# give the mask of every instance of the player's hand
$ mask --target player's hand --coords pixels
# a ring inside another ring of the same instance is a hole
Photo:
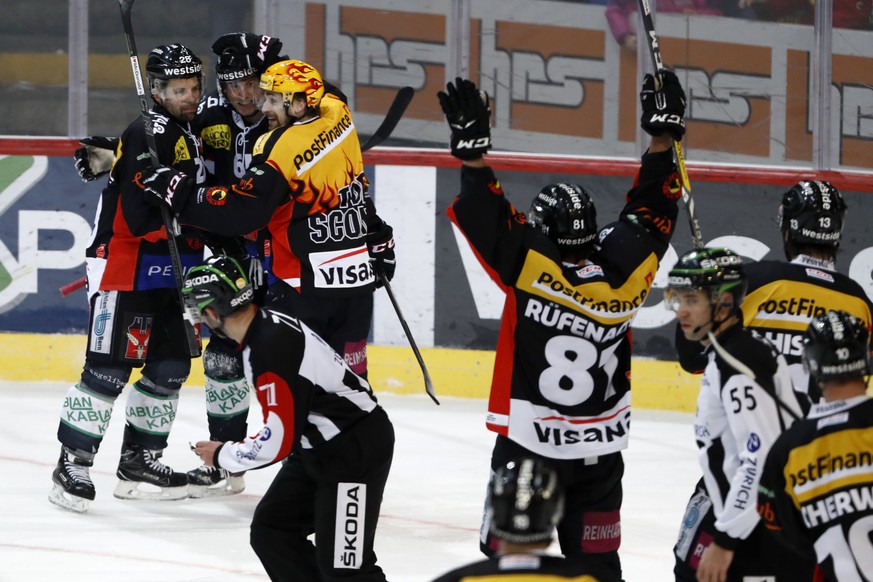
[[[194,184],[192,179],[185,174],[169,167],[163,166],[158,168],[150,168],[143,171],[141,178],[142,185],[150,202],[155,205],[166,205],[174,212],[178,212],[183,206]]]
[[[686,130],[685,118],[686,96],[677,76],[671,71],[663,69],[660,73],[660,87],[656,82],[656,78],[649,74],[645,75],[640,97],[642,107],[641,128],[652,136],[660,136],[667,132],[675,141],[680,141]]]
[[[381,277],[384,277],[387,281],[391,281],[396,271],[395,244],[392,227],[383,221],[367,233],[367,243],[370,256],[370,260],[377,275],[376,280],[376,287],[382,287]]]
[[[213,441],[199,441],[191,446],[192,451],[198,456],[203,464],[215,467],[215,452],[225,443],[218,441]]]
[[[713,541],[705,548],[698,565],[697,576],[698,582],[726,582],[727,578],[727,573],[734,555],[734,551],[723,548]]]
[[[491,148],[490,119],[491,112],[487,93],[479,90],[472,81],[456,77],[455,84],[448,83],[446,92],[439,91],[437,96],[451,130],[451,154],[461,160],[472,160],[480,158]]]
[[[74,163],[76,170],[83,182],[93,181],[103,176],[109,172],[115,160],[115,152],[119,142],[119,137],[90,136],[79,140],[83,147],[77,149],[74,154]]]
[[[212,50],[216,55],[220,55],[226,50],[248,58],[248,64],[259,73],[271,65],[281,60],[279,55],[283,44],[278,38],[246,32],[225,33],[212,44]]]

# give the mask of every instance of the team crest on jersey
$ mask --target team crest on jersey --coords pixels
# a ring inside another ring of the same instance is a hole
[[[147,355],[150,336],[152,328],[152,317],[143,315],[136,315],[127,327],[127,343],[125,351],[125,358],[137,360],[145,360]]]
[[[575,271],[576,275],[580,278],[588,278],[596,276],[602,276],[603,274],[602,268],[598,265],[592,265],[587,265]]]
[[[810,277],[816,278],[832,283],[834,282],[834,277],[830,273],[818,269],[810,268],[806,268],[806,274]]]
[[[216,187],[212,187],[214,188],[209,188],[206,192],[205,198],[208,203],[215,206],[222,206],[226,203],[227,193],[227,189]]]
[[[674,171],[664,183],[663,185],[662,192],[666,198],[673,200],[679,198],[682,192],[682,182],[679,173]]]
[[[191,156],[189,151],[184,137],[180,136],[176,143],[174,147],[174,160],[172,164],[174,166],[183,161],[187,161],[191,159]]]

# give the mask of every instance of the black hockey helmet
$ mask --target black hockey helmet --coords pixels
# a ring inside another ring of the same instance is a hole
[[[176,43],[169,45],[161,45],[154,48],[150,53],[147,60],[146,69],[149,85],[151,89],[156,89],[156,81],[164,81],[175,79],[196,77],[202,83],[202,61],[195,55],[193,51],[183,44]]]
[[[563,495],[556,472],[545,460],[526,457],[509,461],[497,470],[491,483],[489,492],[492,511],[491,532],[495,537],[509,542],[522,544],[546,542],[552,539],[553,531],[563,514]]]
[[[701,290],[709,293],[710,299],[715,303],[725,291],[733,294],[734,306],[738,307],[745,295],[747,284],[742,258],[729,249],[718,247],[705,247],[687,252],[682,255],[668,274],[668,286],[666,297],[668,306],[673,305],[674,291],[683,290],[695,291]]]
[[[218,57],[216,65],[216,76],[219,84],[238,80],[247,77],[261,74],[271,65],[280,60],[279,53],[282,47],[282,42],[278,39],[268,36],[245,32],[236,32],[223,35],[213,43],[212,50]]]
[[[588,191],[576,184],[558,183],[545,186],[533,199],[527,218],[528,224],[544,234],[564,251],[572,252],[580,256],[587,256],[594,247],[598,233],[596,221],[596,209]]]
[[[224,317],[253,300],[254,293],[245,271],[237,260],[223,255],[214,255],[201,264],[189,270],[187,274],[183,291],[187,301],[201,313],[207,306],[215,309],[219,316]]]
[[[869,351],[869,336],[867,328],[861,320],[844,311],[829,311],[812,319],[804,338],[803,366],[817,382],[862,377],[870,374]]]
[[[803,180],[784,193],[779,210],[777,221],[783,233],[787,233],[789,241],[799,245],[810,245],[837,248],[840,243],[844,217],[847,207],[838,189],[828,182]]]

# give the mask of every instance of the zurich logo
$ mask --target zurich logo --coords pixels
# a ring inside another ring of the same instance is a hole
[[[761,443],[760,438],[756,433],[751,433],[747,442],[747,450],[751,452],[755,452],[761,447]]]

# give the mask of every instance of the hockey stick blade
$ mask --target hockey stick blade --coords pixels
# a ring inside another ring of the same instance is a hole
[[[401,311],[388,279],[382,273],[377,271],[377,276],[385,289],[392,304],[411,347],[421,369],[424,378],[426,394],[438,405],[441,405],[436,397],[434,388],[427,368],[406,321]]]
[[[408,85],[399,89],[383,121],[377,129],[361,147],[361,151],[367,151],[379,145],[387,139],[392,133],[408,107],[414,96],[415,92],[413,88]]]

